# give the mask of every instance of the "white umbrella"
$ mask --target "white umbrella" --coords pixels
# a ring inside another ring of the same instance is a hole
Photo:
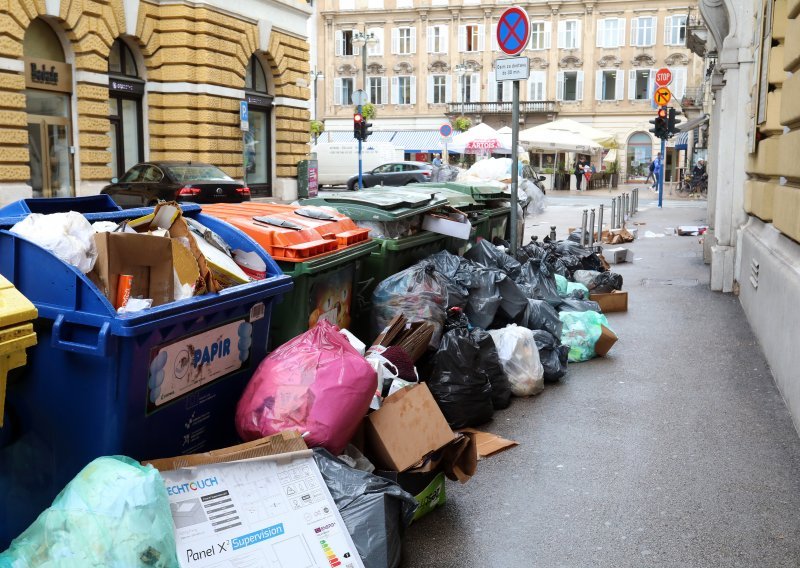
[[[611,149],[603,159],[604,162],[612,163],[616,161],[617,159],[617,150],[615,149]]]
[[[448,150],[460,153],[468,153],[472,154],[483,153],[509,153],[511,150],[511,139],[510,135],[501,134],[491,127],[484,123],[481,123],[455,136],[452,143],[448,145]]]
[[[549,153],[560,152],[568,152],[591,153],[601,150],[602,146],[590,139],[570,131],[546,128],[546,124],[520,131],[519,136],[519,141],[527,146],[529,150]]]
[[[612,148],[616,146],[616,140],[615,135],[600,129],[566,118],[561,118],[548,123],[547,126],[551,129],[569,131],[578,134],[595,142],[606,148]]]

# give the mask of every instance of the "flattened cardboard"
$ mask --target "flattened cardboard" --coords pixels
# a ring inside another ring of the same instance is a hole
[[[92,279],[112,304],[116,296],[119,275],[124,274],[133,276],[131,298],[148,298],[153,300],[153,307],[173,301],[174,293],[174,283],[171,239],[148,235],[128,233],[99,233],[94,236],[98,252],[98,258],[92,273]]]
[[[425,457],[451,443],[456,437],[448,424],[426,384],[422,383],[401,390],[385,399],[382,407],[366,417],[366,444],[371,458],[377,467],[403,472],[422,462]]]
[[[182,285],[190,285],[193,291],[200,287],[204,287],[204,282],[200,275],[199,267],[195,258],[190,249],[185,246],[177,239],[170,239],[172,244],[173,264],[174,268],[179,280]]]
[[[616,334],[605,326],[601,326],[601,335],[595,345],[595,352],[597,356],[604,356],[609,352],[613,345],[617,342],[618,338]]]
[[[442,209],[441,213],[426,214],[423,218],[422,228],[435,233],[442,234],[464,240],[469,239],[472,226],[466,214],[452,207],[447,207]]]
[[[467,434],[473,437],[477,449],[478,459],[480,460],[518,445],[518,442],[506,439],[493,434],[476,430],[472,428],[463,428],[458,431]]]
[[[590,294],[590,300],[598,303],[603,313],[623,312],[627,312],[628,308],[628,293],[624,291],[614,291],[610,293],[594,293]]]

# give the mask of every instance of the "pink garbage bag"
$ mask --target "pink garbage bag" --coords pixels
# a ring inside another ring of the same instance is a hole
[[[373,368],[351,345],[333,324],[321,319],[315,327],[281,346],[269,355],[259,366],[246,388],[237,406],[236,425],[239,434],[246,442],[290,429],[296,429],[307,434],[305,440],[310,447],[322,446],[335,455],[340,454],[354,434],[359,423],[366,413],[377,387],[377,377]]]

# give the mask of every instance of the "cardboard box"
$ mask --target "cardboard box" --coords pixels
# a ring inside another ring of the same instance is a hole
[[[628,293],[624,291],[614,291],[610,293],[590,293],[590,300],[598,303],[603,313],[622,312],[627,312],[628,308]]]
[[[381,408],[367,416],[365,427],[367,453],[378,468],[402,472],[421,464],[427,456],[454,441],[457,437],[451,429],[426,384],[422,383],[401,390],[385,399]]]
[[[173,301],[174,289],[172,246],[171,239],[149,235],[129,233],[96,233],[95,238],[98,253],[98,257],[90,277],[93,281],[113,305],[115,301],[119,276],[125,274],[133,276],[131,298],[153,299],[153,307]]]
[[[609,264],[616,264],[628,262],[628,263],[632,263],[634,259],[633,251],[623,247],[619,247],[615,248],[607,248],[603,250],[603,255]]]
[[[595,353],[599,356],[604,356],[609,352],[613,345],[617,342],[618,338],[616,334],[605,326],[601,326],[601,335],[595,345]]]
[[[468,219],[468,215],[454,208],[448,207],[442,209],[440,213],[434,213],[425,215],[423,219],[422,228],[429,231],[454,237],[465,240],[469,239],[472,227]]]

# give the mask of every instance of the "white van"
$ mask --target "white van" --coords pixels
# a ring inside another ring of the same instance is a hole
[[[319,143],[311,149],[316,153],[318,164],[318,185],[344,185],[353,176],[358,174],[358,141],[353,142],[329,143]],[[367,142],[362,143],[362,171],[367,172],[384,163],[404,160],[404,151],[388,142]]]

